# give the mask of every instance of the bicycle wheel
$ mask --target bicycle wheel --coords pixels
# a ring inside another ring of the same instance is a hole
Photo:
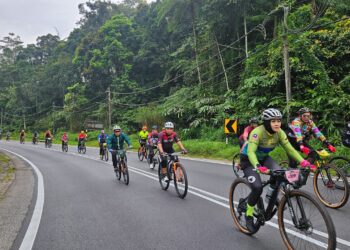
[[[187,174],[185,169],[181,164],[177,163],[176,164],[176,171],[174,171],[174,185],[177,193],[179,197],[183,199],[186,197],[188,188],[188,181]]]
[[[248,197],[251,192],[251,188],[249,182],[245,179],[241,178],[237,178],[232,184],[230,188],[229,198],[230,212],[235,224],[240,231],[248,235],[252,235],[256,233],[259,229],[261,225],[255,217],[254,220],[254,224],[256,231],[251,233],[246,227],[245,212],[246,214],[247,201]]]
[[[114,169],[116,176],[116,177],[119,181],[121,178],[121,168],[120,164],[118,164],[120,165],[115,168]]]
[[[86,154],[86,147],[84,146],[81,151],[82,151],[83,154]]]
[[[108,151],[106,149],[105,152],[104,156],[106,163],[108,161],[109,157]]]
[[[67,152],[68,152],[68,145],[65,145],[64,147],[64,151]]]
[[[319,200],[326,206],[330,208],[335,208],[333,209],[339,208],[343,206],[347,203],[349,196],[349,185],[346,176],[343,171],[339,169],[333,165],[328,164],[318,169],[314,176],[313,184],[315,193]]]
[[[121,163],[122,167],[123,171],[122,171],[124,183],[127,185],[129,184],[129,174],[127,164],[126,166],[125,162],[123,162]]]
[[[240,154],[238,153],[233,156],[232,164],[233,170],[233,171],[237,178],[241,177],[242,179],[244,175],[244,173],[242,169],[241,170],[240,161]]]
[[[336,249],[336,235],[334,225],[326,209],[319,204],[312,196],[299,190],[293,190],[288,193],[288,200],[285,195],[281,199],[278,210],[278,219],[279,229],[283,240],[288,249],[319,249],[322,247],[328,249]]]
[[[161,173],[161,169],[162,169],[161,165],[159,165],[158,170],[158,174],[160,186],[161,186],[162,190],[167,190],[169,188],[170,182],[171,181],[165,181],[163,180],[164,174]]]
[[[329,163],[331,163],[340,169],[342,169],[347,176],[348,182],[350,181],[350,159],[346,157],[340,156],[335,156],[337,157],[332,157],[329,161]]]
[[[103,148],[102,153],[101,155],[100,153],[100,160],[103,160],[104,158],[104,156],[105,152]]]
[[[143,161],[144,157],[143,151],[143,147],[140,147],[138,150],[138,157],[140,161]]]

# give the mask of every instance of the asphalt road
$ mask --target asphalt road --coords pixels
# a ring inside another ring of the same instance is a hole
[[[45,149],[43,144],[35,145],[28,143],[21,145],[17,142],[8,142],[0,141],[0,148],[7,149],[25,157],[33,163],[42,172],[44,183],[45,193],[43,210],[39,228],[34,242],[33,249],[195,249],[281,249],[285,248],[276,225],[276,219],[271,220],[271,224],[263,226],[255,236],[248,236],[241,233],[236,229],[228,208],[228,192],[234,177],[231,166],[203,161],[180,159],[187,171],[190,186],[188,196],[183,200],[177,197],[174,187],[170,187],[168,191],[161,190],[157,177],[157,171],[149,169],[147,163],[138,161],[135,153],[128,153],[128,164],[130,168],[130,183],[128,187],[122,182],[117,181],[111,165],[98,159],[98,148],[88,148],[86,155],[79,155],[75,146],[69,147],[69,153],[63,153],[58,145],[54,145],[52,149]],[[350,203],[338,210],[327,209],[331,216],[336,227],[339,249],[350,249]],[[28,228],[24,225],[20,234],[25,234]],[[309,190],[313,195],[312,189],[308,186],[303,189]],[[21,236],[16,241],[22,241]]]

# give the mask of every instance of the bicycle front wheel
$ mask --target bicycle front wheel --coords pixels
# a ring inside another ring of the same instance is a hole
[[[158,172],[159,182],[162,189],[163,190],[167,190],[169,188],[170,182],[171,181],[164,181],[164,178],[165,174],[162,174],[161,169],[162,171],[162,167],[159,163]]]
[[[320,167],[315,174],[313,183],[315,192],[319,200],[327,207],[336,209],[341,207],[345,205],[349,198],[349,185],[346,176],[343,171],[331,164]]]
[[[288,193],[288,199],[284,195],[280,202],[278,210],[278,219],[279,229],[283,240],[288,249],[316,249],[325,248],[331,250],[336,249],[336,235],[334,225],[326,209],[323,207],[311,196],[299,190],[293,190]]]
[[[121,165],[122,165],[122,170],[123,168],[122,172],[123,178],[125,185],[128,185],[129,183],[129,174],[127,165],[126,165],[124,161]]]
[[[342,169],[346,175],[349,183],[350,179],[350,159],[346,157],[340,156],[335,156],[330,159],[329,162],[330,163],[334,165],[340,169]]]
[[[184,199],[187,194],[188,186],[188,181],[187,174],[184,168],[181,164],[177,163],[176,166],[176,171],[174,171],[174,185],[177,193],[180,198]]]
[[[143,149],[141,146],[138,150],[138,157],[140,161],[143,161],[144,157]]]

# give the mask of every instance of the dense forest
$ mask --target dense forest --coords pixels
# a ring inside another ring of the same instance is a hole
[[[149,4],[144,0],[126,0],[119,4],[108,1],[89,1],[78,6],[81,17],[76,27],[65,40],[54,34],[48,34],[37,37],[36,44],[23,45],[19,34],[10,33],[0,41],[0,104],[3,129],[19,130],[25,126],[28,131],[58,128],[74,131],[82,129],[86,120],[102,121],[108,128],[109,95],[112,115],[112,124],[116,123],[133,132],[142,124],[160,124],[166,120],[171,120],[190,138],[198,138],[210,130],[218,131],[217,137],[223,136],[223,119],[227,117],[236,118],[243,124],[252,116],[256,116],[266,107],[276,107],[292,117],[300,106],[307,106],[313,110],[319,124],[327,135],[337,138],[345,120],[350,118],[350,0],[159,0]],[[286,101],[285,58],[288,59],[290,69],[291,95]]]

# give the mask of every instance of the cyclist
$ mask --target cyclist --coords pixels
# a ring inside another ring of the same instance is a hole
[[[103,152],[103,144],[106,143],[107,139],[108,139],[108,135],[106,134],[104,130],[101,130],[101,132],[98,136],[98,141],[100,149],[100,156],[102,156]]]
[[[159,134],[157,129],[159,128],[155,125],[153,126],[152,127],[152,132],[148,134],[148,142],[147,146],[149,151],[148,157],[149,157],[150,168],[153,169],[153,165],[154,151],[157,147],[158,140]]]
[[[269,155],[269,154],[276,146],[281,145],[289,156],[299,163],[304,168],[309,167],[313,170],[315,170],[315,166],[310,164],[307,160],[304,160],[289,142],[285,133],[281,128],[282,113],[277,109],[269,108],[262,112],[263,125],[259,126],[252,131],[249,137],[249,141],[245,145],[241,153],[241,166],[247,179],[250,184],[252,189],[247,202],[247,208],[245,216],[247,229],[252,232],[255,232],[253,217],[254,207],[257,203],[263,189],[261,179],[259,173],[267,174],[271,170],[276,170],[281,168]]]
[[[145,146],[147,142],[148,135],[147,126],[144,125],[142,128],[142,129],[139,133],[139,139],[140,147]]]
[[[25,137],[26,135],[24,130],[21,130],[20,135],[20,141],[24,140],[23,141],[24,143]]]
[[[305,107],[298,110],[298,117],[293,120],[289,125],[289,130],[288,128],[287,136],[289,141],[295,149],[305,154],[305,155],[309,155],[311,147],[308,143],[313,133],[317,137],[331,152],[335,152],[336,148],[331,145],[326,139],[326,138],[311,119],[311,110]],[[289,165],[293,168],[297,167],[297,163],[292,159],[289,158]]]
[[[244,143],[248,141],[249,134],[250,134],[252,130],[258,126],[258,118],[254,117],[252,117],[249,121],[249,125],[245,128],[243,133],[239,138],[239,144],[241,149],[243,145],[244,145]]]
[[[166,122],[164,128],[166,129],[160,133],[159,132],[158,145],[159,152],[161,159],[161,168],[162,166],[161,173],[164,175],[163,180],[165,181],[169,181],[169,179],[167,176],[167,161],[168,163],[167,155],[164,153],[171,154],[175,152],[173,148],[174,141],[176,143],[177,143],[180,148],[184,154],[188,153],[174,130],[174,124],[171,122]]]
[[[66,144],[68,145],[68,136],[67,132],[64,132],[64,133],[61,138],[62,146],[62,151],[65,143]]]
[[[115,172],[118,165],[117,158],[117,154],[118,150],[123,150],[123,147],[125,142],[127,143],[129,148],[132,148],[131,142],[128,136],[122,132],[121,127],[117,125],[116,124],[113,128],[114,134],[108,137],[108,148],[112,154],[112,160]]]
[[[52,135],[50,131],[51,130],[47,130],[45,133],[45,137],[44,135],[45,139],[45,144],[47,144],[49,139],[53,138],[52,137]]]
[[[34,145],[37,141],[38,139],[38,133],[36,130],[33,134],[33,136],[32,141]]]
[[[86,137],[87,139],[87,133],[86,135],[85,131],[82,130],[78,136],[78,150],[79,148],[80,147],[82,142],[85,141]]]

